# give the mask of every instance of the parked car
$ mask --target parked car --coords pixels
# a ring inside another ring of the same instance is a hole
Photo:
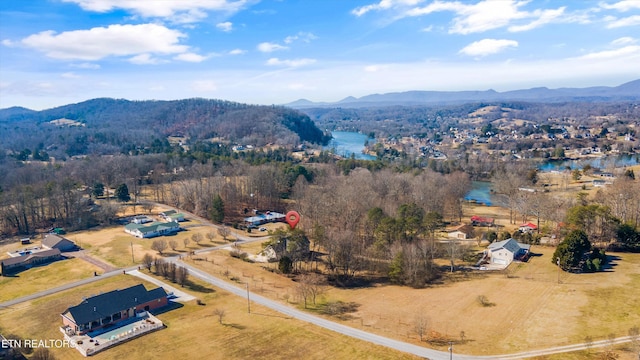
[[[266,227],[261,227],[260,226],[259,231],[267,231]]]

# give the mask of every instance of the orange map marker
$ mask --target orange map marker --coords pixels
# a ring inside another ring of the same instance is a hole
[[[294,229],[299,221],[300,221],[300,215],[295,211],[289,211],[286,215],[286,222],[290,225],[291,229]]]

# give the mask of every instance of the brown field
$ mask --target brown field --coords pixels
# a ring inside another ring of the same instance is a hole
[[[343,359],[416,359],[409,355],[339,335],[324,329],[282,316],[268,309],[256,305],[252,305],[252,313],[248,315],[245,300],[195,281],[201,292],[188,291],[199,298],[205,305],[198,305],[192,301],[179,308],[157,315],[168,327],[112,348],[91,357],[97,359],[139,359],[151,357],[193,359],[236,359],[259,358],[288,359],[326,359],[329,353],[332,358]],[[62,335],[58,329],[61,324],[60,313],[69,306],[78,303],[83,296],[141,283],[139,279],[122,274],[104,281],[43,298],[28,304],[22,304],[10,309],[0,311],[0,330],[4,334],[12,334],[31,339],[61,339]],[[51,349],[56,359],[84,359],[82,355],[74,349]],[[224,324],[219,324],[213,313],[216,308],[225,310]],[[155,285],[144,284],[150,289]]]
[[[441,284],[423,290],[390,285],[374,286],[351,289],[329,288],[321,298],[319,304],[337,300],[357,302],[360,306],[349,320],[344,321],[347,325],[418,344],[419,337],[414,330],[415,319],[420,315],[428,317],[432,340],[456,340],[456,351],[469,354],[485,355],[509,353],[583,342],[587,335],[595,339],[605,339],[611,334],[624,337],[630,327],[640,325],[640,260],[640,254],[612,254],[618,258],[610,271],[594,274],[561,274],[559,285],[557,269],[550,261],[554,248],[534,247],[533,252],[540,255],[532,258],[528,263],[512,264],[508,272],[462,274],[447,279]],[[227,270],[229,281],[249,282],[254,291],[302,307],[302,302],[296,295],[295,284],[291,279],[266,271],[263,267],[275,268],[275,264],[252,264],[231,257],[224,252],[206,254],[206,261],[191,261],[198,266],[222,278]],[[483,294],[494,306],[482,307],[476,299]],[[423,345],[443,350],[447,347],[434,341]],[[465,341],[460,341],[460,331],[465,332]]]
[[[9,277],[0,277],[0,302],[6,301],[24,296],[78,280],[93,276],[95,271],[100,272],[101,269],[81,259],[73,258],[54,262],[44,266],[39,266],[18,273]]]
[[[613,266],[605,272],[593,274],[560,274],[550,261],[554,248],[534,246],[532,252],[538,254],[527,263],[513,263],[507,272],[460,272],[444,275],[441,283],[422,289],[377,284],[349,289],[327,287],[316,305],[309,304],[309,311],[318,312],[328,301],[356,302],[360,307],[345,319],[331,318],[350,326],[400,340],[446,351],[448,341],[455,341],[455,352],[480,355],[504,354],[583,342],[588,335],[595,340],[627,335],[628,329],[640,324],[640,254],[613,253]],[[286,357],[325,358],[328,349],[334,358],[399,358],[402,354],[344,337],[311,325],[284,318],[271,310],[256,307],[260,315],[246,315],[246,301],[214,288],[214,292],[194,292],[207,306],[191,304],[159,316],[169,328],[99,354],[98,358],[140,357],[161,352],[169,357],[208,358]],[[76,303],[76,295],[141,282],[126,276],[119,276],[112,280],[55,295],[0,312],[0,331],[34,337],[61,338],[58,330],[59,314],[67,306]],[[272,272],[276,264],[249,263],[229,256],[225,250],[193,256],[186,261],[230,282],[248,282],[252,291],[303,308],[292,279]],[[139,239],[125,233],[122,226],[73,233],[67,235],[94,256],[117,267],[137,265],[145,253],[157,256],[150,248],[153,239]],[[79,259],[73,259],[20,273],[18,278],[0,279],[0,301],[20,296],[91,275],[95,268]],[[177,251],[167,249],[166,255],[186,254],[192,250],[226,243],[207,222],[188,216],[189,221],[180,224],[187,230],[162,239],[178,241]],[[562,174],[551,174],[541,181],[558,184],[550,190],[560,196],[573,196],[585,186],[587,192],[595,192],[588,177],[569,182]],[[464,221],[473,215],[492,216],[504,230],[513,231],[518,224],[509,224],[508,209],[466,204]],[[596,357],[599,350],[586,351],[544,357],[540,359],[580,359]],[[414,324],[419,315],[428,319],[429,333],[425,342],[420,342]],[[215,231],[216,238],[211,242],[205,236],[200,246],[191,241],[186,248],[182,240],[196,233],[204,234]],[[212,313],[217,306],[227,310],[226,325],[218,325]],[[62,359],[82,358],[76,351],[55,350],[56,357]],[[254,254],[262,250],[259,242],[240,246],[241,250]],[[620,345],[620,360],[635,358]],[[20,247],[14,243],[0,247],[1,253]],[[492,305],[482,307],[476,299],[483,295]],[[263,236],[265,232],[255,231],[244,235]],[[10,283],[15,291],[3,296]],[[124,209],[129,216],[135,212],[131,206]],[[270,231],[284,224],[268,224]],[[38,316],[43,319],[45,327],[39,326]],[[165,209],[155,208],[153,215]],[[144,213],[139,206],[135,213]],[[43,313],[52,309],[52,315]]]

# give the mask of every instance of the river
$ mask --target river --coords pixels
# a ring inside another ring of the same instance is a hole
[[[365,143],[368,137],[366,135],[355,132],[335,131],[332,134],[333,138],[325,148],[328,150],[335,150],[336,154],[347,158],[354,154],[356,159],[365,160],[375,160],[376,157],[362,152],[365,147]]]

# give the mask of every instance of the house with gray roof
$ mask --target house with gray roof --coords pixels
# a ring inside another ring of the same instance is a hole
[[[9,259],[0,260],[0,271],[3,276],[34,267],[32,266],[43,265],[63,258],[59,249],[51,249],[47,250],[43,250],[25,253],[24,255],[7,258]]]
[[[530,249],[530,245],[517,242],[515,239],[511,238],[499,242],[495,242],[489,245],[485,251],[485,255],[491,264],[505,265],[506,266],[515,260],[518,260],[528,255]]]
[[[42,247],[50,249],[57,249],[63,252],[66,251],[72,251],[78,248],[75,242],[71,240],[65,238],[53,233],[49,233],[44,236],[42,243]]]
[[[146,289],[142,283],[125,289],[118,289],[86,298],[80,304],[67,308],[61,315],[66,334],[77,334],[81,335],[107,327],[115,326],[119,323],[135,317],[138,313],[154,310],[166,306],[168,303],[167,292],[161,287],[150,290]]]

